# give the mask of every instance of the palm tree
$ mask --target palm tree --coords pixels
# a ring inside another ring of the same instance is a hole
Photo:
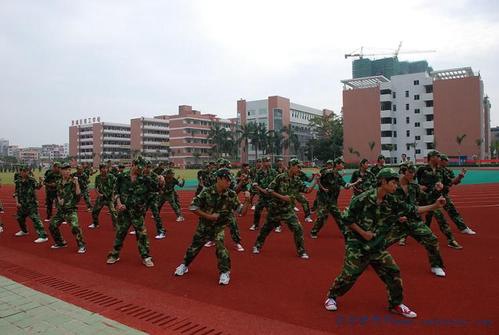
[[[461,160],[460,156],[461,150],[461,145],[464,139],[467,135],[465,134],[461,134],[463,135],[459,135],[456,137],[456,141],[458,145],[458,152],[459,160],[459,164],[461,164]]]
[[[247,162],[248,158],[248,156],[249,142],[255,129],[255,124],[253,123],[249,123],[245,125],[241,125],[237,131],[235,132],[239,135],[238,140],[238,147],[243,140],[245,144],[244,147],[244,152],[243,157],[244,162]]]
[[[349,147],[348,150],[350,154],[355,155],[359,158],[360,157],[360,153],[352,147]]]
[[[258,159],[258,150],[263,149],[266,141],[266,134],[267,130],[265,125],[263,124],[258,124],[256,125],[255,125],[252,132],[251,131],[250,141],[253,146],[254,146],[255,152],[255,160]]]
[[[369,141],[368,144],[369,147],[371,152],[372,152],[375,146],[375,142],[373,141]]]
[[[294,155],[297,155],[300,147],[300,141],[298,136],[293,130],[291,126],[284,126],[281,130],[282,133],[286,134],[283,144],[285,148],[289,148],[293,149],[292,152],[294,151]]]
[[[223,144],[224,139],[226,130],[219,125],[220,124],[216,124],[212,126],[211,127],[208,134],[208,138],[211,142],[213,145],[212,149],[214,152],[217,159],[220,155]]]

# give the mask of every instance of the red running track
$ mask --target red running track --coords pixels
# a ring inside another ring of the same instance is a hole
[[[111,249],[114,237],[109,216],[101,212],[101,229],[89,230],[90,216],[81,205],[80,220],[89,247],[85,255],[76,255],[76,245],[67,226],[61,226],[70,248],[51,250],[49,244],[35,245],[33,231],[28,237],[13,237],[18,228],[14,216],[14,203],[11,197],[12,189],[4,186],[0,197],[6,208],[3,218],[7,229],[0,237],[0,274],[146,332],[160,334],[313,334],[317,333],[356,334],[499,334],[499,310],[498,303],[499,281],[498,242],[499,184],[457,186],[451,195],[467,224],[479,233],[475,236],[462,235],[452,224],[453,231],[464,249],[459,251],[448,248],[435,222],[432,227],[440,239],[441,251],[446,265],[447,277],[442,279],[431,276],[425,250],[410,238],[406,247],[394,246],[390,249],[401,269],[404,285],[405,302],[420,315],[417,320],[407,320],[386,311],[387,298],[384,286],[370,268],[347,295],[339,299],[339,312],[324,311],[322,303],[334,277],[340,272],[343,261],[343,242],[335,223],[330,219],[317,240],[308,238],[311,224],[304,224],[305,241],[311,260],[301,260],[296,256],[291,233],[286,229],[280,234],[272,233],[259,256],[250,253],[257,234],[248,230],[252,220],[251,212],[239,222],[246,251],[242,253],[233,250],[228,232],[225,239],[231,250],[232,265],[231,282],[227,287],[219,287],[214,248],[205,248],[191,266],[188,274],[180,279],[172,276],[191,240],[197,221],[193,215],[185,211],[186,222],[175,223],[173,213],[169,208],[162,213],[168,232],[168,238],[158,241],[154,239],[154,225],[148,213],[146,222],[151,240],[151,251],[156,267],[148,269],[141,265],[134,237],[128,236],[119,262],[111,266],[105,264],[107,252]],[[192,191],[179,192],[184,209],[192,197]],[[344,190],[339,198],[342,207],[349,201],[350,193]]]

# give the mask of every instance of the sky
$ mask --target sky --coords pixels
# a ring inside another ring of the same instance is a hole
[[[100,116],[102,121],[128,123],[131,118],[176,113],[179,105],[191,105],[194,109],[228,118],[236,116],[237,99],[256,100],[278,95],[290,98],[292,102],[322,109],[341,110],[342,85],[339,80],[351,78],[351,60],[343,56],[363,46],[365,53],[391,53],[403,42],[399,59],[413,61],[424,59],[436,70],[470,66],[475,72],[479,71],[492,104],[491,126],[499,126],[499,84],[497,56],[499,52],[499,2],[491,0],[395,1],[346,1],[314,0],[303,1],[285,0],[212,0],[208,1],[168,0],[77,0],[57,1],[0,0],[0,137],[20,146],[39,146],[43,144],[68,142],[68,129],[72,120]],[[404,50],[437,50],[433,53],[403,54]]]

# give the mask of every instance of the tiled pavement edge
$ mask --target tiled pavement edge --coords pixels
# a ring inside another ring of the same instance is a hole
[[[0,275],[0,334],[48,334],[52,335],[65,334],[146,334],[122,324],[76,306],[34,290],[4,277]]]

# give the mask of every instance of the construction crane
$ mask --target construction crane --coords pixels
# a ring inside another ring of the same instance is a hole
[[[397,49],[392,52],[388,53],[382,53],[364,54],[364,47],[361,47],[360,50],[356,50],[348,54],[344,55],[345,59],[349,58],[350,57],[358,57],[361,59],[365,57],[384,56],[391,56],[394,58],[398,57],[399,54],[406,54],[427,53],[432,53],[437,51],[435,50],[418,50],[400,51],[402,46],[402,40],[398,45]]]

